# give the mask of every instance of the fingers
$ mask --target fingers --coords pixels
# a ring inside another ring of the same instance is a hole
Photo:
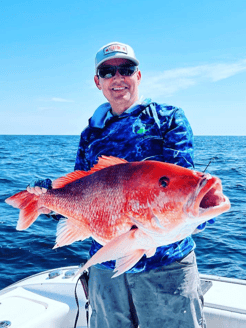
[[[47,192],[47,189],[46,188],[42,188],[38,186],[33,187],[27,186],[26,190],[30,193],[34,194],[38,196]]]
[[[42,180],[43,179],[39,179],[35,181],[33,181],[27,186],[26,190],[30,193],[34,194],[38,196],[47,192],[47,190],[53,189],[52,188],[52,181],[50,179],[46,179]]]

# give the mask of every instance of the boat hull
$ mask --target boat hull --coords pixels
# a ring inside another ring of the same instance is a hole
[[[53,269],[26,278],[0,291],[0,327],[2,322],[11,322],[11,328],[41,328],[45,327],[54,328],[73,328],[77,312],[77,305],[75,299],[75,285],[77,280],[72,278],[80,268],[77,266]],[[200,275],[205,303],[204,310],[208,328],[246,328],[246,282],[243,280],[206,275]],[[82,285],[78,284],[77,289],[80,311],[77,327],[83,328],[87,326],[85,308],[87,302]],[[1,327],[8,327],[6,324]]]

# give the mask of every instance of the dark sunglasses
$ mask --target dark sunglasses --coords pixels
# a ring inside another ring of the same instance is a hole
[[[102,78],[108,79],[114,77],[117,71],[118,71],[120,75],[125,76],[130,76],[134,74],[138,69],[137,66],[132,65],[128,65],[110,66],[112,65],[106,66],[106,65],[99,68],[98,69],[98,75]]]

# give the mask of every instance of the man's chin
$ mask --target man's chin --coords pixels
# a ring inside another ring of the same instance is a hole
[[[131,98],[130,98],[129,94],[117,94],[119,95],[115,95],[115,101],[120,102],[124,102],[128,103],[129,102]]]

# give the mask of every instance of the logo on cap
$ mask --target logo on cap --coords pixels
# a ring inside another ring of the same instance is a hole
[[[116,44],[103,48],[105,49],[103,50],[105,55],[113,52],[120,52],[128,54],[127,53],[127,47],[122,45]]]

